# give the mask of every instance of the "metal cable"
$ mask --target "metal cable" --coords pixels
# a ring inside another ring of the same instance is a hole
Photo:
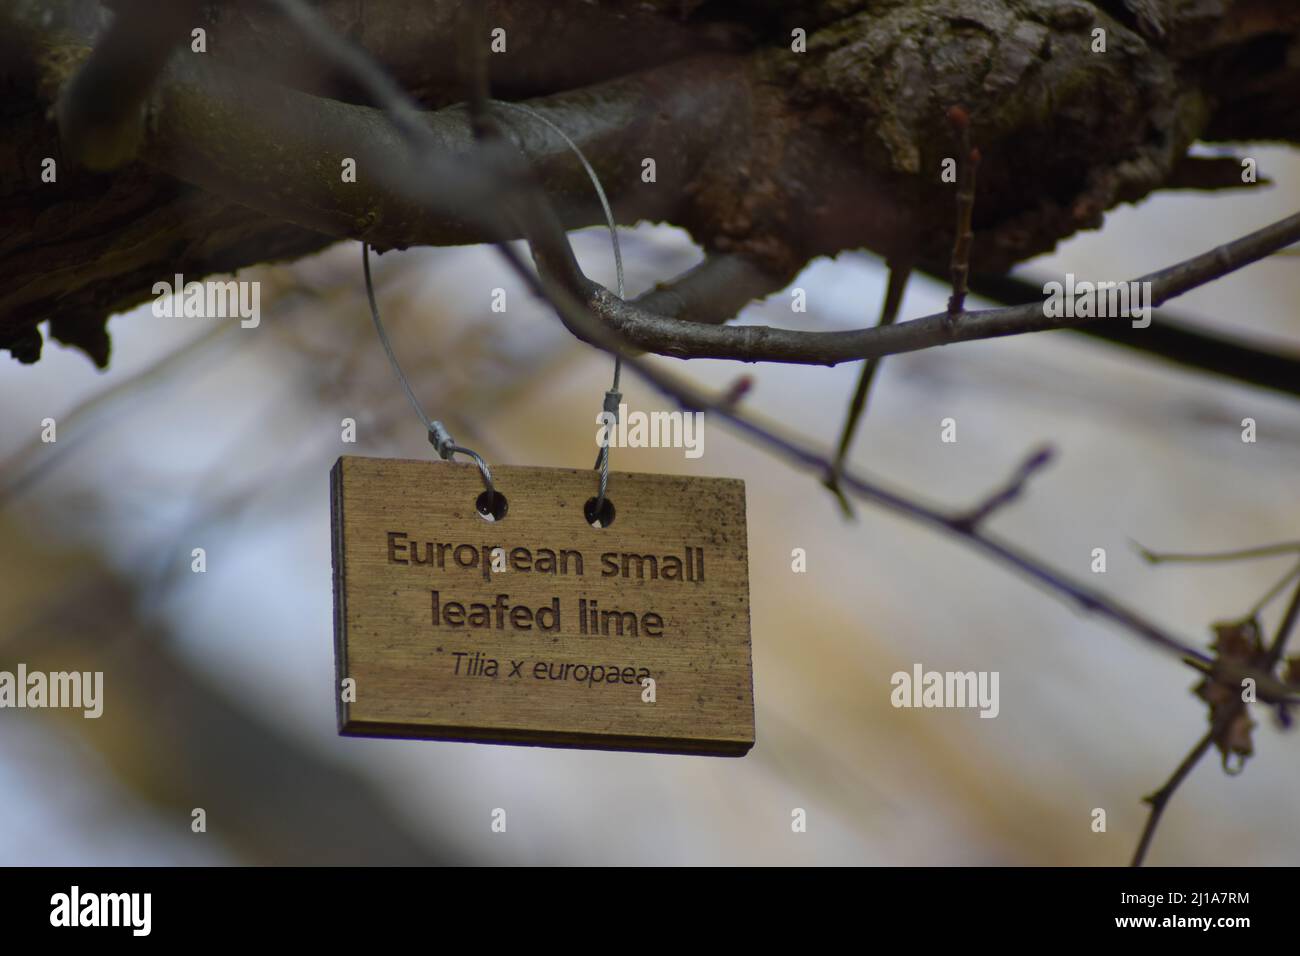
[[[427,431],[429,440],[441,459],[450,461],[456,454],[466,455],[476,463],[486,487],[488,512],[484,516],[490,516],[496,503],[496,495],[489,467],[486,462],[477,452],[456,443],[449,431],[441,421],[430,419],[423,409],[397,359],[379,314],[370,267],[370,245],[363,242],[363,267],[366,289],[372,318],[376,331],[392,368],[411,405]]]
[[[604,212],[611,239],[615,261],[618,298],[623,299],[625,295],[623,264],[616,223],[608,199],[596,172],[576,143],[555,124],[539,112],[521,104],[492,100],[493,104],[505,107],[535,118],[558,135],[578,158],[592,183]],[[612,387],[605,393],[602,411],[613,418],[606,418],[605,442],[599,449],[594,468],[600,472],[599,487],[593,517],[598,517],[605,503],[608,485],[610,456],[608,443],[610,427],[616,423],[622,396],[619,387],[622,361],[620,356],[615,356]]]

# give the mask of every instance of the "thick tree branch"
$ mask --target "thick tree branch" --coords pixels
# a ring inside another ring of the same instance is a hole
[[[501,178],[485,177],[475,185],[472,168],[465,163],[473,138],[464,107],[452,107],[418,118],[429,133],[426,145],[442,161],[428,191],[413,192],[409,169],[401,168],[406,146],[375,109],[339,103],[241,77],[202,63],[188,63],[183,76],[174,74],[162,88],[154,138],[141,152],[148,164],[233,201],[332,236],[363,239],[380,248],[477,243],[497,238],[482,223],[494,198],[486,186],[494,183],[500,200]],[[601,171],[615,215],[621,223],[672,218],[682,198],[676,190],[640,188],[640,159],[625,148],[627,138],[636,138],[648,155],[661,156],[660,169],[680,182],[689,182],[703,156],[653,118],[663,113],[677,122],[724,109],[739,90],[734,65],[711,60],[613,82],[598,89],[533,101],[529,105],[565,131]],[[549,196],[554,196],[566,230],[600,223],[603,217],[584,172],[562,140],[540,124],[511,123],[509,127]],[[357,160],[358,182],[343,183],[339,163],[349,157]],[[281,144],[269,157],[260,147],[268,141]]]
[[[56,128],[45,113],[87,61],[99,21],[97,4],[86,0],[23,1],[0,9],[0,73],[15,91],[20,108],[7,123],[17,148],[0,156],[0,216],[16,227],[0,237],[0,262],[10,279],[0,291],[0,345],[31,362],[40,354],[36,322],[50,317],[54,335],[84,346],[101,365],[109,358],[104,318],[150,297],[153,282],[180,272],[191,278],[314,251],[338,237],[368,238],[379,247],[477,242],[500,235],[501,178],[462,162],[471,140],[462,107],[421,114],[417,122],[440,147],[424,152],[418,176],[409,175],[407,140],[372,108],[305,94],[224,65],[230,58],[176,53],[148,101],[148,119],[133,162],[106,180],[65,162]],[[746,88],[734,58],[722,56],[547,98],[531,105],[571,136],[602,171],[620,222],[675,216],[716,136],[730,128],[727,112]],[[583,171],[563,142],[540,123],[516,123],[511,130],[570,229],[603,221]],[[657,159],[660,183],[640,182],[640,151],[626,148],[630,137]],[[57,184],[42,183],[39,160],[44,154],[59,158]],[[340,174],[344,157],[358,160],[358,182],[344,183]],[[370,95],[351,79],[356,95]]]
[[[362,0],[315,0],[313,6],[323,27],[363,48],[414,100],[431,109],[463,102],[468,53],[489,40],[489,29],[504,30],[507,53],[491,55],[494,96],[509,100],[530,99],[593,85],[697,55],[743,52],[753,45],[753,29],[745,23],[712,18],[708,10],[692,21],[662,15],[640,0],[548,0],[543,5],[533,0]],[[301,91],[357,104],[376,105],[353,77],[337,69],[291,16],[268,14],[268,0],[224,0],[220,20],[221,44],[210,51],[215,61]],[[469,38],[463,30],[463,14],[470,8],[483,11],[484,30]]]
[[[941,118],[945,104],[961,102],[980,118],[983,165],[973,269],[1001,270],[1082,228],[1096,228],[1105,209],[1177,182],[1186,147],[1199,135],[1222,135],[1228,123],[1255,136],[1290,137],[1293,111],[1279,109],[1275,132],[1259,107],[1300,91],[1300,75],[1285,54],[1300,27],[1291,8],[1278,0],[1226,0],[1222,9],[1166,9],[1155,33],[1118,5],[1062,0],[920,0],[913,4],[804,3],[757,8],[743,16],[723,7],[603,0],[577,28],[538,6],[513,0],[492,5],[491,21],[508,29],[512,51],[493,63],[509,94],[545,95],[533,102],[579,142],[607,184],[620,222],[659,217],[686,227],[711,257],[734,255],[781,285],[812,257],[862,247],[932,266],[947,253],[951,193],[938,181],[939,164],[950,149]],[[141,156],[153,167],[129,164],[110,184],[64,170],[58,190],[39,185],[28,164],[7,171],[21,189],[0,211],[22,223],[16,249],[0,240],[0,265],[17,278],[0,296],[0,342],[33,356],[33,323],[45,316],[103,360],[108,342],[90,323],[149,294],[147,278],[235,267],[319,247],[332,235],[368,239],[380,247],[488,239],[479,208],[446,163],[444,182],[425,182],[438,201],[392,189],[393,135],[361,148],[385,129],[361,103],[374,98],[354,77],[344,82],[295,25],[252,0],[231,0],[208,25],[214,40],[208,64],[178,52],[159,89]],[[3,70],[22,95],[33,68],[45,74],[44,92],[13,123],[21,157],[58,152],[40,117],[92,41],[98,7],[90,0],[17,0],[0,11]],[[459,98],[451,2],[398,0],[402,28],[383,22],[380,6],[319,0],[324,22],[392,61],[400,83],[415,85],[424,107]],[[598,222],[598,207],[561,143],[538,124],[519,125],[523,145],[566,228]],[[887,351],[790,343],[753,331],[723,337],[740,359],[808,362],[867,357]],[[117,245],[104,238],[107,222],[132,222],[130,196],[153,211],[169,200],[187,212]],[[428,115],[447,156],[462,153],[468,140],[462,111],[453,108]],[[342,191],[336,165],[344,155],[362,159],[357,188]],[[810,26],[807,54],[790,50],[787,19],[796,16]],[[609,39],[597,56],[575,58],[569,37]],[[1098,22],[1108,29],[1113,52],[1092,56],[1087,39]],[[669,354],[714,354],[712,340],[686,337]],[[67,263],[106,256],[113,260],[87,275]],[[717,321],[726,310],[695,307],[680,315]],[[575,89],[565,87],[644,67],[646,72]],[[641,182],[641,159],[656,159],[657,182]],[[173,175],[206,191],[191,198]],[[213,234],[213,218],[239,227]],[[1235,97],[1233,118],[1219,105]]]

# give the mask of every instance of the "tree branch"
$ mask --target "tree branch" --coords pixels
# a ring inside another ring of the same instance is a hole
[[[151,165],[230,200],[334,237],[362,239],[379,248],[480,243],[498,238],[498,230],[485,224],[492,200],[501,198],[502,178],[479,174],[465,161],[474,142],[466,111],[459,106],[408,117],[405,137],[397,137],[379,110],[328,100],[238,76],[214,66],[190,62],[161,86],[155,136],[140,155]],[[673,218],[682,197],[676,190],[639,188],[639,158],[626,148],[628,138],[638,139],[647,154],[663,155],[669,173],[688,183],[702,158],[703,142],[695,149],[652,117],[663,113],[682,122],[725,109],[736,92],[735,73],[725,63],[709,60],[615,81],[598,88],[530,101],[529,106],[563,129],[602,172],[618,222]],[[510,129],[547,194],[561,198],[559,220],[566,230],[597,224],[604,220],[584,171],[562,140],[541,124],[516,124]],[[416,127],[429,169],[420,180],[401,162]],[[345,157],[357,160],[357,183],[342,183],[338,166]],[[656,113],[646,118],[644,100],[656,101]],[[271,141],[280,147],[269,156],[262,147]]]
[[[592,29],[664,36],[666,57],[702,50],[744,50],[744,54],[710,53],[532,102],[577,141],[609,185],[617,220],[667,219],[687,228],[712,257],[731,254],[771,277],[752,288],[779,287],[812,257],[864,246],[890,258],[906,252],[932,264],[951,197],[936,181],[943,103],[961,102],[980,117],[984,160],[974,268],[1004,268],[1080,229],[1099,226],[1103,210],[1175,181],[1174,172],[1223,84],[1217,71],[1198,66],[1206,57],[1246,63],[1242,50],[1289,37],[1297,27],[1281,3],[1256,4],[1249,24],[1235,23],[1231,11],[1170,14],[1168,41],[1156,48],[1117,22],[1115,57],[1087,55],[1083,29],[1058,0],[924,0],[855,14],[817,3],[808,56],[794,56],[777,38],[781,19],[766,9],[728,25],[707,22],[719,12],[685,12],[690,29],[632,3],[603,5]],[[215,262],[243,264],[325,243],[325,236],[365,239],[379,248],[496,240],[473,169],[438,160],[467,153],[470,138],[463,108],[443,108],[421,118],[440,148],[421,151],[423,176],[402,178],[391,168],[402,141],[366,107],[294,89],[291,69],[251,70],[273,39],[301,32],[299,19],[262,15],[262,4],[235,2],[217,56],[176,56],[160,82],[141,155],[173,190],[170,174],[275,220],[281,227],[271,241],[217,257],[170,256],[172,266],[206,270]],[[628,306],[622,320],[635,347],[668,355],[827,364],[1045,327],[992,313],[954,337],[914,323],[854,334],[683,327],[646,321],[655,311]],[[105,302],[119,308],[149,297],[140,277],[167,273],[134,242],[117,249],[116,273],[82,279],[30,255],[25,277],[0,299],[0,342],[33,356],[32,315],[44,311],[99,322]],[[85,56],[89,33],[53,35],[44,4],[22,2],[0,10],[0,35],[20,74],[35,63],[56,89]],[[619,69],[619,57],[604,58],[598,68],[552,72],[560,37],[521,2],[493,8],[513,29],[514,52],[501,59],[512,89],[526,92]],[[599,223],[599,207],[563,143],[540,124],[519,124],[521,142],[566,229]],[[334,27],[387,55],[422,92],[452,75],[446,64],[421,67],[412,38],[360,14],[349,0],[324,0],[314,8]],[[64,203],[58,233],[43,227],[38,241],[59,250],[85,238],[79,226],[103,184],[78,179],[74,189],[35,187],[26,204]],[[447,2],[408,12],[410,35],[426,39],[430,58],[457,45],[438,34],[454,8]],[[986,77],[963,66],[982,48],[946,9],[954,3],[984,33],[1004,36]],[[927,63],[941,66],[916,102],[901,102],[890,90]],[[213,233],[184,225],[146,245],[190,249]],[[1269,96],[1281,96],[1300,80],[1268,59]],[[324,57],[328,82],[313,82],[310,63],[305,89],[334,91],[340,67]],[[346,156],[359,160],[359,182],[340,183],[336,164]],[[67,10],[95,9],[87,0],[49,0],[56,24]],[[320,36],[287,45],[283,59],[296,66]],[[121,169],[121,187],[150,185],[139,163]],[[358,71],[343,95],[379,102]],[[658,162],[658,183],[641,183],[639,162],[649,156]],[[731,310],[695,308],[675,314],[715,322]],[[1099,100],[1107,103],[1106,122],[1077,123]],[[1075,155],[1035,144],[1054,142],[1069,128]],[[42,130],[23,131],[25,148],[40,148]],[[714,28],[718,36],[698,45],[682,39]],[[1043,8],[1059,5],[1063,15],[1045,27]],[[628,65],[654,61],[640,44]],[[84,188],[89,198],[80,210],[67,202]],[[1237,65],[1233,83],[1247,87],[1250,74]],[[91,347],[101,360],[107,347],[101,331]],[[898,40],[925,35],[923,51]],[[660,33],[636,17],[662,20]]]
[[[847,516],[851,514],[851,510],[838,485],[838,477],[844,466],[881,359],[873,358],[864,362],[854,394],[851,399],[830,473],[825,480],[825,486],[835,494]],[[911,272],[911,264],[904,262],[890,262],[888,266],[888,276],[886,292],[877,326],[891,326],[896,320]]]
[[[1005,308],[966,312],[959,323],[951,323],[946,312],[883,327],[837,332],[807,332],[762,326],[731,328],[710,327],[652,315],[594,289],[589,302],[606,323],[635,348],[679,358],[705,358],[826,365],[925,349],[943,345],[1041,331],[1079,327],[1108,321],[1074,316],[1048,317],[1041,302]],[[1132,280],[1151,283],[1152,307],[1235,271],[1300,240],[1300,214],[1295,214],[1208,252]]]
[[[1145,799],[1150,806],[1148,817],[1130,865],[1137,868],[1142,865],[1166,806],[1177,789],[1208,751],[1217,733],[1228,724],[1230,718],[1235,716],[1234,708],[1226,706],[1213,726],[1198,742],[1180,763],[1172,775],[1160,789]]]
[[[198,14],[199,0],[179,0],[161,5],[133,0],[122,0],[115,17],[73,79],[64,90],[57,107],[60,134],[71,158],[96,171],[112,170],[133,159],[143,135],[144,104],[175,45],[186,35]]]
[[[1196,328],[1193,321],[1180,316],[1156,314],[1149,329],[1135,329],[1123,322],[1095,322],[1073,328],[1072,332],[1095,338],[1183,367],[1206,372],[1260,388],[1300,397],[1300,352],[1285,353],[1253,346],[1240,339]],[[971,290],[978,295],[1010,306],[1041,302],[1043,283],[1035,279],[1012,276],[976,275],[971,280]]]
[[[720,325],[733,319],[751,301],[763,298],[784,287],[794,276],[775,276],[764,271],[737,254],[708,254],[701,263],[670,282],[661,284],[634,300],[635,306],[642,311],[697,324]]]
[[[510,246],[503,243],[497,246],[505,260],[532,292],[551,304],[567,327],[580,336],[623,358],[641,377],[688,409],[712,412],[797,465],[825,474],[831,470],[831,463],[815,451],[754,422],[731,403],[714,400],[691,385],[666,374],[645,359],[629,352],[617,330],[607,327],[598,316],[615,302],[625,304],[602,287],[585,280],[592,299],[585,303],[565,281],[528,268]],[[1145,620],[1142,616],[1098,594],[982,531],[979,523],[968,521],[968,516],[947,514],[844,471],[840,479],[849,490],[903,516],[953,533],[976,548],[1087,610],[1114,621],[1152,644],[1177,655],[1180,659],[1207,667],[1214,666],[1212,658]],[[307,16],[311,11],[301,0],[275,0],[280,5],[297,7]],[[554,218],[521,224],[525,227],[555,228]],[[340,66],[348,68],[346,57],[337,57]],[[560,242],[556,237],[542,237],[541,242]],[[1262,694],[1273,689],[1263,680]],[[1021,470],[1027,476],[1037,466]],[[398,106],[399,94],[390,105]],[[597,309],[588,310],[594,300]]]

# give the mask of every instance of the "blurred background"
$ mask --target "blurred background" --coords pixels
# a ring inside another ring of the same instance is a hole
[[[1159,786],[1207,726],[1190,670],[936,534],[861,504],[850,522],[819,483],[709,420],[701,459],[670,449],[614,450],[614,469],[739,477],[747,480],[757,746],[743,759],[603,753],[468,744],[339,738],[335,724],[328,473],[339,454],[430,458],[431,450],[386,363],[366,311],[358,245],[344,243],[302,262],[240,273],[262,282],[262,323],[152,317],[147,306],[110,322],[115,354],[107,372],[51,342],[38,365],[0,364],[0,668],[104,670],[105,715],[96,721],[57,711],[0,711],[0,864],[81,865],[284,863],[941,864],[1126,864],[1145,818],[1141,797]],[[1131,545],[1197,552],[1300,539],[1300,405],[1281,396],[1182,371],[1065,332],[951,346],[885,360],[852,456],[855,467],[934,502],[972,504],[1044,441],[1059,453],[1022,500],[993,519],[997,531],[1202,646],[1214,621],[1241,616],[1287,568],[1287,559],[1209,566],[1146,566]],[[573,340],[485,248],[390,252],[374,262],[379,298],[395,348],[427,409],[494,463],[589,467],[609,358]],[[1148,861],[1157,864],[1296,864],[1300,859],[1293,795],[1300,787],[1300,741],[1263,716],[1244,775],[1229,779],[1211,752],[1171,803]],[[1022,273],[1111,280],[1135,276],[1203,251],[1300,207],[1300,159],[1293,151],[1246,150],[1277,185],[1256,195],[1174,193],[1110,213],[1104,231],[1079,236]],[[717,390],[750,373],[749,408],[830,448],[859,370],[662,361]],[[1300,260],[1277,256],[1177,301],[1170,310],[1262,344],[1300,349]],[[807,291],[808,313],[792,314],[788,291],[746,310],[742,322],[840,330],[875,322],[885,283],[882,264],[866,255],[814,262],[793,284]],[[972,710],[894,710],[889,675],[919,662],[927,669],[1000,671],[1000,716],[988,721]],[[700,255],[679,230],[646,226],[622,232],[630,297],[692,265]],[[598,228],[574,236],[587,275],[614,286],[608,235]],[[942,310],[947,289],[914,277],[902,318]],[[626,403],[644,410],[672,407],[632,375],[623,377]],[[1094,547],[1107,549],[1107,573],[1089,573]],[[1241,442],[1242,418],[1257,419],[1258,443]],[[939,442],[944,417],[957,419],[957,443]],[[357,420],[357,444],[341,442],[341,419]],[[45,417],[57,419],[57,443],[39,442]],[[808,573],[792,573],[791,549],[806,549]],[[193,548],[207,550],[207,573],[190,572]],[[507,312],[490,311],[492,288],[506,288]],[[807,833],[790,831],[794,807],[807,810]],[[508,811],[507,833],[489,829],[496,807]],[[192,809],[206,810],[207,832],[191,832]],[[1107,832],[1092,831],[1093,808],[1107,810]]]

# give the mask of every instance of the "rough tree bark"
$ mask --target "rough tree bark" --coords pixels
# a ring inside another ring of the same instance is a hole
[[[955,103],[969,111],[981,154],[972,266],[999,273],[1081,229],[1098,227],[1106,210],[1163,188],[1239,186],[1239,164],[1188,159],[1193,141],[1300,140],[1300,8],[1291,0],[820,0],[746,5],[698,0],[488,3],[487,23],[507,30],[508,52],[490,57],[494,95],[527,102],[569,133],[597,167],[620,223],[651,219],[683,226],[707,253],[724,257],[736,301],[711,313],[686,293],[644,300],[653,308],[695,320],[720,322],[749,297],[781,287],[812,257],[860,248],[942,269],[952,244],[953,186],[940,181],[941,163],[957,151],[945,110]],[[0,219],[6,227],[0,241],[0,346],[29,363],[40,355],[39,322],[104,366],[110,357],[105,318],[151,297],[151,285],[181,271],[189,279],[306,254],[343,238],[364,238],[379,248],[474,243],[490,238],[468,209],[429,209],[366,175],[403,155],[402,140],[356,88],[327,69],[292,27],[256,0],[193,3],[194,23],[208,33],[208,53],[190,53],[187,30],[152,90],[125,157],[97,164],[85,144],[62,140],[54,107],[113,15],[94,0],[6,0],[0,11]],[[330,25],[370,51],[429,112],[422,118],[449,155],[467,152],[473,142],[463,107],[467,40],[460,2],[317,0]],[[540,123],[508,121],[567,228],[596,224],[601,217],[585,175],[560,139]],[[359,184],[342,185],[338,166],[345,155],[358,158]],[[46,156],[58,161],[58,182],[41,181]],[[656,159],[657,182],[640,180],[644,157]],[[791,50],[795,29],[806,30],[806,53]],[[1106,30],[1106,53],[1092,52],[1097,28]],[[128,14],[139,0],[108,4]]]

